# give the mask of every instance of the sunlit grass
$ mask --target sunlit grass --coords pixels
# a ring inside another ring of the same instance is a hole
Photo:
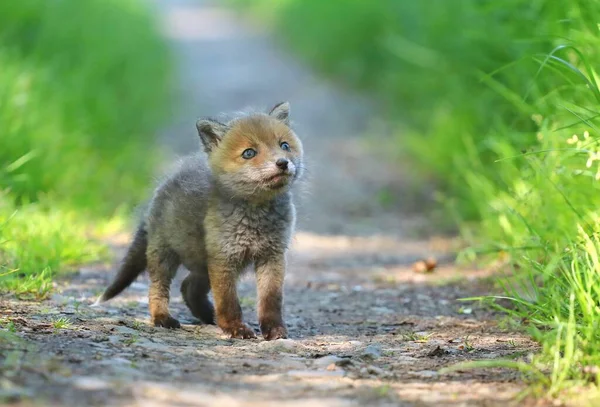
[[[0,179],[2,187],[21,202],[35,201],[42,195],[50,195],[54,201],[101,214],[111,213],[118,205],[138,202],[155,167],[157,153],[152,141],[158,125],[168,114],[169,98],[169,57],[166,44],[159,36],[155,21],[147,4],[138,0],[106,0],[40,2],[36,0],[25,0],[17,2],[1,2],[0,7],[0,120],[2,124],[2,147],[0,151]]]
[[[64,272],[83,262],[95,261],[107,257],[108,253],[105,247],[92,238],[93,225],[76,213],[54,208],[44,208],[40,203],[17,207],[8,202],[6,196],[0,196],[0,292],[10,292],[20,297],[44,298],[52,288],[52,279],[59,271]]]
[[[70,319],[66,317],[59,317],[52,320],[52,325],[55,330],[68,329],[72,328],[72,324]]]
[[[67,272],[82,263],[106,257],[106,250],[94,237],[122,231],[126,211],[140,202],[152,177],[158,156],[154,141],[157,128],[169,114],[170,96],[170,59],[167,44],[160,35],[155,17],[149,5],[142,0],[75,0],[53,1],[24,0],[0,3],[0,293],[10,292],[20,297],[44,298],[52,288],[52,282],[57,273]]]

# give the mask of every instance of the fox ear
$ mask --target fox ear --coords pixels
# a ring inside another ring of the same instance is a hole
[[[290,106],[289,102],[281,102],[273,107],[269,114],[271,116],[287,125],[289,125]]]
[[[210,119],[202,119],[197,121],[196,126],[201,140],[203,144],[204,148],[207,153],[210,153],[219,143],[229,128],[224,124],[214,120]]]

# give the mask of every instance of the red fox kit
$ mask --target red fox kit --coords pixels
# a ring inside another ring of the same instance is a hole
[[[178,328],[181,324],[170,315],[168,308],[170,285],[178,267],[183,264],[189,272],[181,287],[183,298],[194,316],[208,324],[215,323],[233,338],[256,338],[255,332],[243,320],[236,287],[238,277],[248,266],[254,266],[257,281],[259,325],[264,339],[269,340],[288,337],[282,316],[283,286],[286,263],[286,253],[295,223],[295,211],[290,188],[302,173],[302,144],[289,125],[289,106],[287,102],[276,105],[268,114],[254,113],[223,123],[212,120],[198,120],[197,127],[207,158],[193,155],[183,162],[180,169],[157,188],[114,281],[100,298],[99,302],[109,300],[124,290],[147,268],[150,277],[149,304],[151,319],[155,326]],[[207,298],[212,289],[215,305]]]

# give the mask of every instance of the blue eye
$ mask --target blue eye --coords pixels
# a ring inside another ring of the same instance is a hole
[[[256,156],[257,153],[256,150],[252,149],[247,149],[242,153],[242,157],[245,159],[250,159]]]
[[[291,149],[290,145],[286,142],[282,142],[280,145],[281,148],[286,151],[290,151]]]

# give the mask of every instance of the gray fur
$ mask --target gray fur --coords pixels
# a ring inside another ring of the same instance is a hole
[[[282,102],[273,107],[269,114],[287,125],[289,125],[290,106],[288,102]]]
[[[205,119],[197,121],[196,126],[201,140],[205,150],[208,153],[214,149],[228,130],[228,126],[224,124],[212,119]]]
[[[287,335],[281,317],[282,288],[286,254],[295,225],[295,210],[292,200],[291,186],[303,169],[301,144],[291,129],[284,136],[294,140],[297,151],[293,154],[273,148],[262,166],[246,166],[233,172],[225,171],[211,161],[222,140],[239,118],[225,124],[210,120],[200,120],[196,126],[208,157],[201,154],[188,157],[182,161],[178,169],[158,186],[149,205],[139,233],[146,239],[146,257],[151,280],[150,303],[154,324],[167,327],[178,327],[179,323],[168,314],[168,288],[177,268],[181,264],[191,272],[181,288],[185,301],[195,316],[207,323],[214,323],[214,310],[206,296],[211,286],[214,292],[217,309],[217,324],[234,337],[252,337],[253,333],[241,320],[241,315],[234,282],[241,273],[253,264],[257,264],[259,301],[262,305],[261,328],[266,339],[273,339]],[[139,260],[134,268],[121,267],[115,281],[102,297],[100,301],[108,300],[126,288],[141,272]],[[275,187],[264,180],[274,171],[274,163],[279,156],[289,158],[289,163],[284,183]],[[289,103],[276,105],[269,115],[254,114],[249,117],[270,117],[288,124]]]
[[[182,264],[189,269],[193,269],[195,265],[206,261],[206,252],[207,240],[221,249],[217,255],[233,263],[246,266],[257,258],[273,252],[283,253],[288,247],[295,219],[295,213],[290,190],[263,202],[248,201],[244,198],[256,188],[244,185],[238,186],[244,190],[238,194],[229,190],[214,179],[204,157],[197,155],[184,160],[179,170],[158,187],[151,202],[146,221],[146,226],[149,238],[149,246],[161,251],[166,246],[178,254]],[[213,229],[218,232],[207,238],[206,228]]]

